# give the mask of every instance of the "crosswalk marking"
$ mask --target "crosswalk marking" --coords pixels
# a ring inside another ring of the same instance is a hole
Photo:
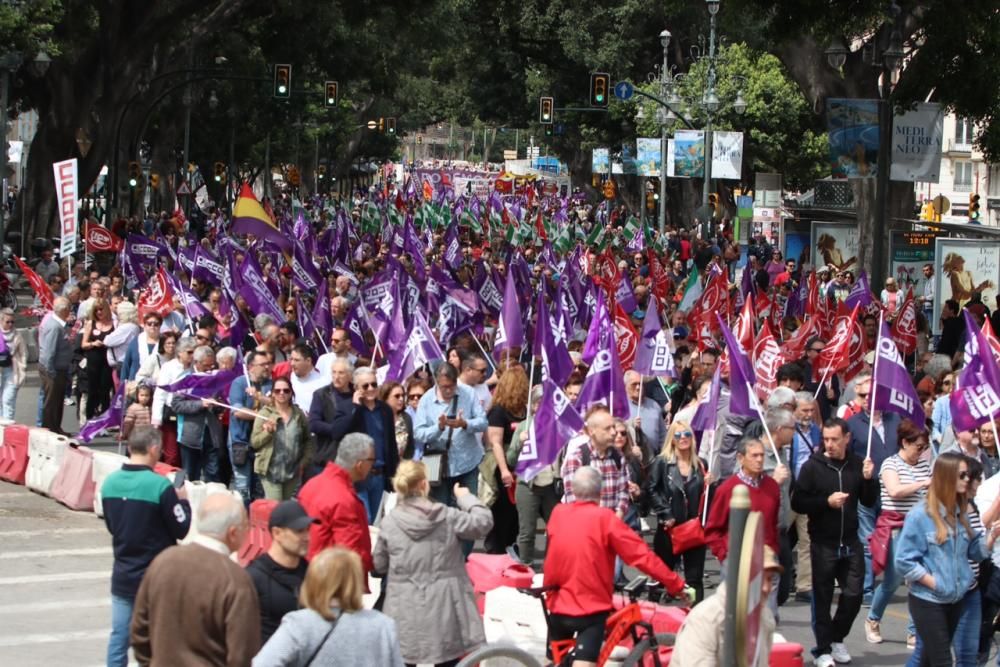
[[[41,550],[33,551],[16,551],[0,553],[0,560],[9,559],[27,559],[48,558],[72,556],[84,556],[107,555],[113,554],[113,549],[110,547],[103,547],[64,549]]]
[[[0,586],[7,585],[42,584],[56,582],[62,582],[106,579],[110,580],[111,574],[111,569],[106,570],[56,573],[49,574],[7,577],[0,577]]]
[[[58,633],[46,633],[0,637],[0,647],[14,647],[35,644],[70,642],[99,639],[107,640],[110,633],[109,627],[95,630],[83,630]]]
[[[105,597],[74,600],[63,600],[52,602],[33,602],[21,604],[0,605],[0,615],[9,614],[24,614],[53,611],[61,611],[71,609],[86,609],[110,606],[110,595],[103,596]]]

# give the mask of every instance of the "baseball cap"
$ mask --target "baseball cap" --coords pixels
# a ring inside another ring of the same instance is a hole
[[[315,523],[320,521],[309,516],[298,502],[294,500],[288,500],[282,502],[274,508],[269,519],[268,526],[269,529],[276,527],[288,528],[296,531],[304,529]]]

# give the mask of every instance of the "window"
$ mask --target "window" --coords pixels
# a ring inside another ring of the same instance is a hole
[[[991,198],[1000,198],[1000,165],[991,165],[989,173],[988,189],[987,196]]]
[[[974,127],[972,121],[962,118],[956,118],[955,145],[957,146],[971,147],[974,139]]]
[[[973,179],[973,165],[971,161],[956,161],[953,163],[954,171],[953,191],[957,192],[971,192]]]

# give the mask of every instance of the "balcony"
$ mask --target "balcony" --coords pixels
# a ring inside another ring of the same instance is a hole
[[[971,143],[959,142],[953,136],[945,140],[944,152],[948,154],[967,155],[971,155],[974,146]]]
[[[965,193],[972,192],[972,182],[954,182],[953,184],[952,191],[958,193]]]

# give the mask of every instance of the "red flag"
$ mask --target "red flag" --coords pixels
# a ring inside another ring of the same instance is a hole
[[[29,267],[17,256],[13,255],[16,264],[30,284],[32,289],[38,295],[41,305],[48,310],[53,310],[54,295],[48,284],[34,271]]]
[[[751,350],[751,357],[756,378],[755,389],[762,403],[778,385],[776,377],[778,369],[786,360],[786,356],[774,335],[768,322],[764,321],[757,339],[752,348],[746,348]]]
[[[851,360],[852,340],[855,330],[854,325],[857,321],[859,307],[857,306],[848,314],[846,308],[841,303],[841,312],[834,321],[833,334],[813,366],[813,381],[822,381],[824,377],[842,370],[846,368]],[[861,333],[862,341],[864,337],[862,329]]]
[[[398,211],[402,212],[406,212],[406,203],[402,195],[401,191],[397,190],[397,194],[395,200],[395,206]]]
[[[916,349],[917,333],[916,323],[917,317],[917,309],[911,287],[899,311],[897,318],[891,327],[891,335],[900,352],[904,356],[910,354]]]
[[[614,257],[608,248],[607,249],[596,257],[593,266],[593,278],[600,286],[604,288],[609,298],[609,302],[613,303],[616,292],[621,279],[621,274]]]
[[[124,246],[124,241],[105,227],[96,224],[86,223],[85,228],[86,252],[119,252]]]
[[[536,219],[535,223],[536,231],[538,237],[544,240],[548,240],[547,234],[544,228],[543,220],[543,216],[541,210],[539,210]]]
[[[615,304],[614,320],[615,339],[622,370],[631,370],[636,352],[638,340],[638,335],[628,316],[620,304]]]
[[[733,333],[734,337],[740,344],[744,350],[752,350],[754,346],[754,331],[756,327],[756,320],[751,299],[746,299],[740,313],[736,319],[733,328]],[[728,378],[729,370],[729,354],[727,349],[722,354],[720,361],[722,368],[722,375]]]
[[[994,358],[1000,363],[1000,341],[993,330],[990,319],[986,317],[982,328],[982,332],[988,343],[993,353]]]
[[[671,286],[671,281],[665,268],[656,253],[652,248],[648,248],[646,253],[649,267],[649,274],[651,285],[651,289],[659,302],[665,301],[669,299]]]
[[[782,346],[784,353],[788,359],[799,359],[804,355],[806,346],[809,340],[817,336],[821,336],[821,328],[819,319],[816,317],[811,317],[804,322],[795,332],[792,336],[782,342]]]
[[[155,277],[140,294],[137,305],[140,319],[144,318],[146,313],[155,312],[164,317],[173,310],[173,295],[164,268],[160,267]]]
[[[432,185],[425,179],[422,186],[422,194],[425,201],[431,201],[434,193]]]
[[[710,331],[719,331],[717,314],[723,317],[728,317],[730,312],[729,304],[728,283],[727,279],[721,273],[714,273],[709,278],[704,290],[690,310],[688,316],[689,320],[694,317],[707,325]],[[706,314],[709,317],[701,317]]]

